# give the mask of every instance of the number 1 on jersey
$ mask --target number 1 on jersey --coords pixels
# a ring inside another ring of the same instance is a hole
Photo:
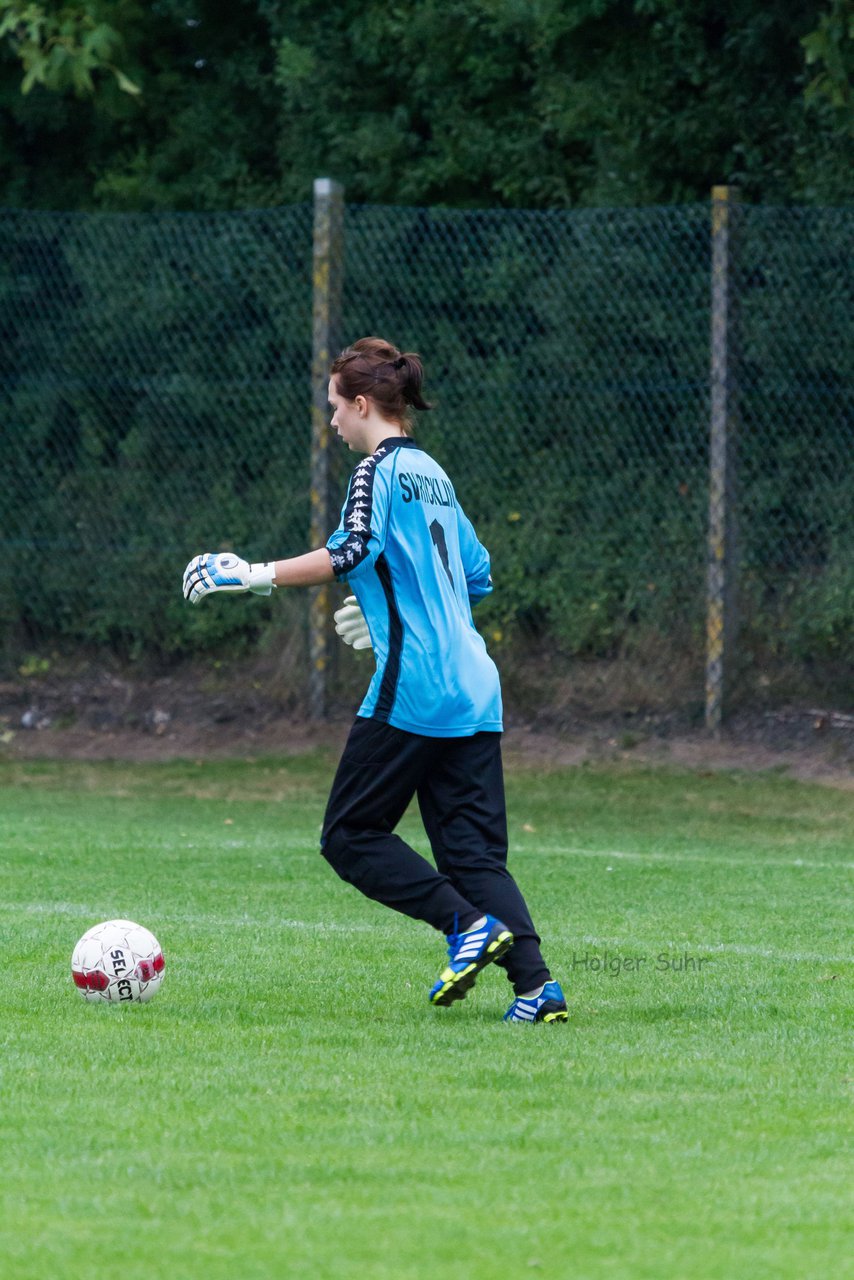
[[[444,527],[438,519],[434,519],[429,527],[432,540],[438,552],[439,556],[452,588],[454,588],[454,583],[449,560],[449,555]]]

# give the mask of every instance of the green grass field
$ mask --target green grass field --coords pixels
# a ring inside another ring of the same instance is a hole
[[[750,1280],[851,1276],[849,1109],[852,1086],[850,917],[854,795],[771,775],[710,775],[609,765],[553,771],[516,766],[507,777],[513,863],[571,1005],[564,1027],[509,1027],[500,1022],[511,992],[502,972],[488,969],[464,1004],[433,1010],[425,996],[445,957],[437,934],[363,899],[334,876],[316,850],[333,758],[320,753],[296,759],[159,765],[0,763],[0,1086],[0,1272],[5,1280],[202,1280],[310,1277],[320,1280],[431,1280],[435,1276]],[[111,916],[136,919],[157,933],[168,961],[163,989],[149,1005],[128,1008],[87,1006],[71,984],[68,959],[80,933]],[[409,816],[404,831],[427,852],[417,819]]]

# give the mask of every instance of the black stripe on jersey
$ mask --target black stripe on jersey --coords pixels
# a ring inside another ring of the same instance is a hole
[[[380,555],[375,563],[375,568],[385,596],[389,615],[389,649],[373,718],[387,722],[394,703],[400,672],[403,635],[403,626],[396,602],[389,567],[384,555]]]
[[[372,509],[372,497],[374,478],[377,463],[387,450],[381,449],[360,462],[353,472],[350,480],[347,503],[343,515],[343,524],[348,533],[362,533],[369,534]]]
[[[331,564],[336,575],[349,573],[368,556],[368,543],[371,530],[372,496],[374,476],[377,463],[387,451],[381,447],[376,453],[364,459],[355,469],[351,477],[347,501],[343,515],[343,526],[348,535],[345,541],[330,553]]]
[[[331,565],[336,576],[350,573],[368,554],[368,537],[360,535],[352,534],[339,546],[329,553]]]
[[[390,437],[379,445],[374,453],[363,459],[352,473],[347,500],[343,515],[343,527],[349,535],[341,545],[330,552],[330,559],[335,576],[352,572],[368,555],[368,543],[371,531],[372,501],[374,477],[377,464],[388,454],[390,449],[403,446],[418,448],[415,441],[407,437]]]

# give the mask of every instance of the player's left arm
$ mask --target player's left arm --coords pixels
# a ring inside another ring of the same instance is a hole
[[[490,570],[490,557],[488,552],[478,539],[472,524],[458,504],[457,515],[460,551],[470,601],[473,605],[492,592],[493,588]]]
[[[345,644],[352,646],[354,650],[372,649],[372,644],[369,630],[366,620],[356,597],[351,595],[345,598],[343,604],[333,615],[336,632]]]

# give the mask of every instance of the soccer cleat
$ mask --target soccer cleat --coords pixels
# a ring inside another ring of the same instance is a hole
[[[555,980],[545,984],[539,996],[526,998],[516,997],[502,1020],[516,1023],[529,1022],[538,1022],[553,1023],[566,1021],[568,1017],[566,1002],[560,986]]]
[[[432,1004],[439,1006],[448,1006],[464,997],[474,984],[478,974],[482,969],[506,953],[513,942],[513,935],[504,924],[491,915],[487,915],[483,925],[463,933],[453,933],[448,936],[449,963],[431,990],[429,997]]]

